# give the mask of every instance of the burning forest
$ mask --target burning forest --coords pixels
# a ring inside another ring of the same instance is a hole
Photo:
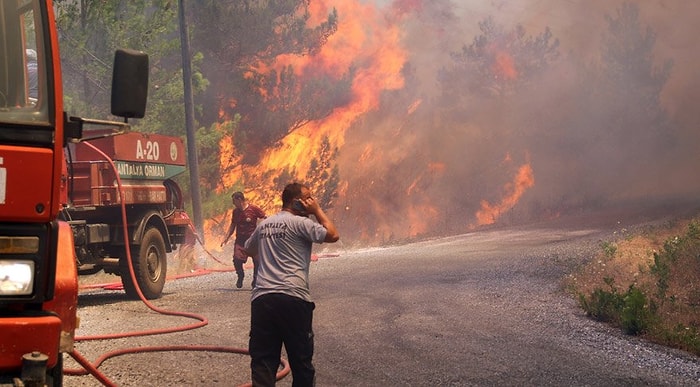
[[[245,65],[247,79],[269,79],[254,84],[270,110],[285,109],[284,100],[291,94],[307,99],[302,86],[319,81],[347,87],[321,117],[300,121],[271,142],[240,139],[246,118],[235,95],[219,94],[218,110],[220,181],[215,190],[225,193],[239,187],[270,212],[279,209],[279,190],[288,180],[308,182],[339,225],[347,243],[383,244],[420,237],[466,232],[485,225],[518,222],[555,216],[567,212],[633,202],[677,200],[697,194],[699,186],[692,167],[698,164],[696,123],[698,118],[685,99],[694,96],[696,79],[683,81],[693,70],[677,56],[697,44],[681,37],[659,35],[670,30],[666,23],[678,23],[685,16],[700,11],[699,6],[671,2],[659,11],[647,3],[607,2],[551,4],[529,1],[476,2],[472,1],[322,1],[309,2],[307,25],[316,27],[333,18],[338,23],[317,48],[301,54],[283,53]],[[229,214],[223,213],[208,220],[207,231],[219,236]]]

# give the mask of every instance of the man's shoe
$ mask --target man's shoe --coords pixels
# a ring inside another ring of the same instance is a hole
[[[238,288],[242,288],[243,284],[243,277],[241,276],[239,276],[237,281],[236,286]]]

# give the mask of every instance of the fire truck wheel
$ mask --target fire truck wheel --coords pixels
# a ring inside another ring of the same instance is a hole
[[[143,236],[140,246],[135,246],[132,250],[132,259],[134,267],[134,271],[139,288],[146,299],[156,299],[160,297],[164,287],[167,271],[167,258],[165,244],[163,237],[157,228],[152,227],[147,229]],[[121,278],[125,291],[130,298],[138,299],[139,297],[133,282],[128,268],[126,259],[121,259]]]

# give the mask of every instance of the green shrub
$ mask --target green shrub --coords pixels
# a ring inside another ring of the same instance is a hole
[[[661,328],[656,332],[655,337],[656,341],[668,346],[685,350],[696,355],[700,355],[700,333],[696,327],[688,327],[682,324],[677,324],[672,328]]]
[[[623,296],[619,294],[614,286],[614,280],[606,276],[605,282],[611,289],[608,291],[598,288],[593,291],[589,297],[579,293],[579,300],[582,307],[587,314],[599,321],[614,323],[619,323],[620,319],[619,317],[624,304],[624,300]]]
[[[670,279],[671,267],[670,263],[666,255],[654,252],[654,262],[650,269],[650,272],[657,277],[657,297],[662,300],[666,297],[666,293],[668,289]]]
[[[651,323],[652,314],[645,295],[641,290],[633,286],[632,284],[623,298],[623,307],[622,307],[620,320],[623,328],[627,334],[636,335],[646,332]]]
[[[617,246],[615,243],[611,242],[604,242],[600,245],[603,251],[605,256],[609,258],[615,257],[614,256],[617,251]]]
[[[612,285],[609,291],[599,288],[595,289],[589,297],[579,294],[579,300],[582,307],[587,314],[599,321],[611,323],[621,326],[627,334],[636,335],[646,332],[652,323],[654,314],[653,309],[649,304],[646,295],[638,288],[632,285],[625,294],[621,294]]]
[[[615,322],[619,320],[619,315],[623,302],[622,297],[617,293],[605,291],[599,288],[593,292],[584,308],[589,315],[599,321],[608,322]]]

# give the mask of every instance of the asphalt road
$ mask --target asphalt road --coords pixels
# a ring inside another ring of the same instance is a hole
[[[506,230],[492,230],[386,248],[350,249],[338,244],[331,250],[317,250],[321,258],[311,266],[311,287],[317,305],[315,315],[317,386],[700,386],[700,360],[695,356],[647,343],[585,317],[572,298],[562,290],[561,279],[598,250],[601,241],[612,239],[617,228],[632,226],[616,221],[607,223],[543,224]],[[135,347],[156,347],[165,351],[131,354],[108,359],[98,369],[119,386],[235,386],[249,381],[249,357],[227,351],[246,348],[249,325],[249,276],[243,289],[235,289],[233,272],[221,272],[167,282],[164,296],[152,303],[161,309],[199,314],[207,319],[206,326],[182,332],[118,339],[79,342],[75,348],[91,362],[113,350]],[[80,295],[81,336],[88,336],[176,327],[199,322],[195,319],[157,314],[138,301],[127,301],[119,291],[95,290]],[[101,385],[93,376],[65,376],[64,384],[69,387]],[[220,351],[169,351],[173,345],[216,347]],[[291,386],[291,374],[277,384]],[[67,357],[66,369],[77,365]]]

